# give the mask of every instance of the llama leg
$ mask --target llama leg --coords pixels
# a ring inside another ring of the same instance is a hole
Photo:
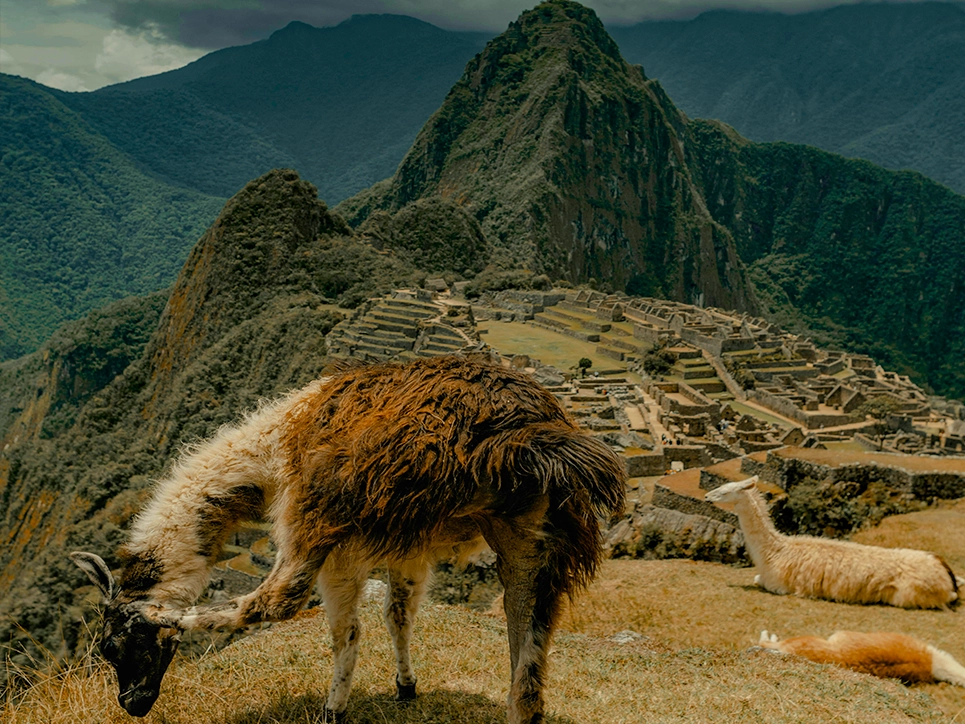
[[[181,610],[144,610],[145,617],[164,626],[175,627],[184,630],[210,630],[226,628],[235,629],[261,622],[286,620],[294,616],[307,601],[325,556],[313,556],[307,559],[284,554],[280,551],[276,557],[275,566],[266,578],[253,592],[221,603],[196,606]]]
[[[542,721],[544,704],[542,692],[547,672],[547,657],[552,633],[559,610],[560,591],[566,588],[565,580],[569,572],[551,564],[549,550],[551,538],[538,529],[527,528],[519,524],[494,522],[486,538],[497,554],[497,570],[505,589],[504,602],[510,648],[512,683],[509,698],[509,724],[535,724]]]
[[[357,603],[367,573],[366,569],[340,555],[332,555],[326,563],[319,578],[326,612],[331,632],[334,663],[333,677],[325,710],[325,721],[334,722],[342,718],[346,709],[357,659],[359,639],[361,631],[357,613]]]
[[[411,666],[409,646],[412,631],[419,604],[426,590],[429,569],[423,560],[406,563],[398,567],[389,567],[389,584],[384,605],[384,615],[386,626],[393,640],[397,661],[396,698],[399,702],[416,698],[416,678]]]

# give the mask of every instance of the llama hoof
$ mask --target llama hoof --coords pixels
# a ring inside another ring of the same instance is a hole
[[[401,684],[398,678],[396,680],[397,692],[395,698],[395,700],[400,702],[416,700],[416,682],[405,685]]]
[[[326,706],[323,711],[324,715],[323,720],[324,724],[345,724],[347,717],[346,711],[337,712],[331,709]]]

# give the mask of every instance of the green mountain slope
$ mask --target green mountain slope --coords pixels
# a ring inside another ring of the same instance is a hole
[[[295,21],[264,41],[214,52],[184,68],[87,93],[61,94],[62,101],[83,115],[98,131],[152,172],[179,185],[224,197],[233,193],[251,179],[279,165],[293,167],[318,187],[321,197],[334,204],[392,173],[423,123],[437,107],[469,58],[484,46],[484,34],[447,31],[403,15],[358,15],[336,27],[316,28]]]
[[[77,547],[89,547],[113,556],[134,508],[182,444],[208,435],[263,399],[302,385],[319,375],[326,360],[325,336],[341,317],[322,293],[336,289],[371,288],[374,293],[405,282],[413,270],[404,263],[359,241],[342,220],[317,199],[317,190],[292,171],[275,171],[250,183],[232,199],[194,248],[170,294],[121,301],[64,327],[38,352],[0,364],[0,641],[18,650],[40,643],[60,655],[83,635],[74,591],[82,582],[65,555]]]
[[[115,299],[156,290],[170,284],[183,262],[191,245],[216,214],[223,201],[191,190],[176,188],[148,176],[41,85],[11,76],[0,75],[0,220],[0,359],[15,357],[35,348],[64,322]]]
[[[952,3],[864,3],[793,15],[728,11],[707,12],[692,20],[652,22],[609,29],[629,62],[642,63],[648,74],[659,79],[679,107],[692,117],[721,119],[752,140],[805,143],[849,156],[864,158],[889,168],[917,170],[963,194],[965,187],[965,6]]]
[[[701,164],[708,207],[716,219],[732,231],[767,312],[784,326],[813,334],[821,344],[865,351],[890,369],[900,370],[951,397],[965,397],[965,198],[914,172],[897,173],[805,146],[749,143],[722,124],[698,121],[691,124]]]
[[[360,224],[376,211],[405,214],[407,205],[438,195],[459,205],[477,218],[488,243],[487,254],[503,268],[522,267],[575,282],[597,279],[604,287],[747,310],[755,310],[755,301],[729,233],[709,217],[691,173],[685,122],[656,82],[647,80],[637,68],[627,65],[594,13],[574,2],[547,2],[524,14],[474,59],[419,135],[394,176],[338,206],[350,223]]]

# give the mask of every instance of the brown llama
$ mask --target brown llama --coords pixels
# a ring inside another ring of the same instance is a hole
[[[390,579],[383,613],[397,656],[397,699],[414,699],[416,679],[409,660],[409,642],[416,612],[433,563],[488,544],[497,555],[497,571],[504,588],[512,676],[508,720],[515,724],[541,721],[548,648],[562,598],[590,582],[601,559],[600,517],[623,512],[625,475],[620,459],[606,444],[578,430],[554,397],[525,374],[462,357],[442,357],[401,364],[388,363],[345,369],[265,406],[186,453],[178,461],[132,526],[118,586],[104,561],[90,552],[70,555],[106,596],[101,651],[117,672],[120,704],[130,715],[146,716],[159,694],[161,681],[184,630],[233,628],[291,618],[303,606],[319,576],[333,641],[334,674],[325,710],[326,721],[338,720],[346,709],[359,644],[358,597],[371,568],[386,563]],[[229,534],[240,521],[264,516],[270,520],[278,554],[272,571],[255,591],[220,604],[194,606]]]

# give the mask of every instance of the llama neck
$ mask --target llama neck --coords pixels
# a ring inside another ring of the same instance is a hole
[[[764,499],[756,489],[748,489],[741,497],[734,507],[738,516],[745,541],[745,546],[754,564],[760,566],[773,556],[782,546],[784,537],[777,531],[772,522]]]
[[[260,518],[275,495],[281,480],[282,463],[278,448],[279,406],[275,405],[250,417],[237,427],[225,428],[177,463],[167,478],[159,484],[153,499],[135,521],[126,549],[130,557],[120,584],[123,592],[132,597],[153,599],[159,603],[176,606],[190,606],[202,594],[229,535],[242,521]]]

